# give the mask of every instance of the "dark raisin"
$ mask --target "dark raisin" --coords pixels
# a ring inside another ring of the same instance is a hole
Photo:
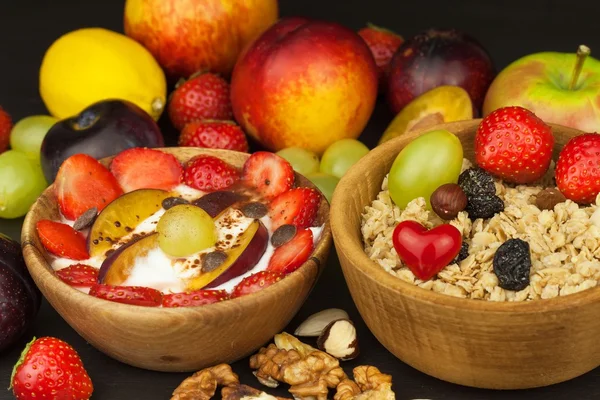
[[[203,255],[202,260],[202,272],[209,272],[214,270],[220,266],[225,262],[227,258],[227,254],[221,251],[214,251]]]
[[[268,208],[263,204],[259,202],[251,202],[244,205],[241,210],[245,216],[249,218],[260,219],[268,213]]]
[[[531,266],[530,247],[528,243],[520,239],[509,239],[498,248],[493,259],[493,265],[494,271],[499,281],[499,286],[504,289],[518,291],[525,289],[530,284],[530,272]]]
[[[80,216],[75,222],[73,226],[74,230],[80,231],[91,226],[95,220],[98,214],[98,209],[95,207],[89,209]]]
[[[468,198],[468,202],[465,210],[468,214],[470,219],[473,220],[480,218],[487,219],[492,217],[496,214],[504,211],[504,203],[502,199],[495,195],[481,194],[477,195],[473,195]]]
[[[245,199],[245,196],[231,191],[215,191],[207,194],[198,199],[193,201],[192,204],[201,208],[209,214],[213,218],[220,214],[224,210],[236,203]]]
[[[289,224],[285,224],[276,229],[271,238],[271,242],[274,247],[279,247],[287,243],[295,237],[297,231],[296,226]]]
[[[468,243],[463,240],[459,253],[456,257],[451,263],[453,263],[457,264],[468,257],[469,255],[469,247]]]
[[[187,200],[180,197],[167,197],[169,198],[165,198],[162,202],[162,205],[163,209],[167,210],[177,205],[188,204],[190,203]]]
[[[468,197],[484,194],[493,195],[496,193],[493,177],[484,170],[478,167],[474,167],[468,169],[461,173],[458,179],[458,183]]]

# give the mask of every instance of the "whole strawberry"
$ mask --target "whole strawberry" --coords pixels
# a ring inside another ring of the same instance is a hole
[[[521,184],[531,183],[543,177],[550,165],[554,143],[552,129],[533,113],[525,108],[514,106],[497,109],[483,119],[478,128],[475,139],[475,151],[476,163],[485,170],[507,182]]]
[[[168,107],[168,113],[171,121],[177,130],[181,131],[187,123],[204,119],[227,120],[232,119],[232,111],[229,93],[229,84],[222,78],[216,74],[208,73],[202,73],[197,75],[193,75],[190,79],[177,86],[170,99]]]
[[[217,157],[200,155],[193,158],[188,162],[184,170],[183,181],[186,185],[199,190],[210,192],[224,189],[232,185],[239,180],[239,173],[234,167]]]
[[[179,138],[179,145],[186,147],[197,147],[232,150],[242,152],[248,152],[248,143],[245,135],[241,128],[232,121],[225,121],[206,120],[188,123],[183,129]]]
[[[593,202],[600,191],[600,134],[594,133],[578,135],[568,141],[561,151],[556,166],[555,175],[556,183],[558,188],[566,198],[579,203],[588,204]]]
[[[38,339],[34,339],[24,349],[11,377],[11,386],[13,393],[17,400],[62,399],[75,399],[82,400],[89,399],[93,392],[92,381],[87,373],[77,352],[67,343],[59,339],[51,337],[45,337]]]
[[[393,56],[396,51],[405,40],[399,35],[389,30],[368,23],[366,27],[358,31],[358,33],[368,45],[374,57],[379,73],[379,84],[380,90],[386,86],[385,84],[390,63]]]
[[[10,139],[10,134],[12,127],[12,121],[10,116],[0,106],[0,154],[7,150],[9,145]]]

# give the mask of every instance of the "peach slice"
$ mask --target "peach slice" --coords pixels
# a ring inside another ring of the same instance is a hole
[[[379,144],[410,131],[430,128],[439,124],[457,121],[473,119],[473,106],[469,95],[463,88],[456,86],[440,86],[424,93],[412,101],[398,113],[381,137]]]
[[[139,237],[122,246],[109,255],[103,262],[100,269],[98,279],[99,283],[118,286],[125,282],[131,273],[131,270],[135,263],[136,258],[146,256],[148,252],[158,247],[158,234],[155,232],[148,235]]]
[[[114,200],[99,214],[90,231],[88,238],[88,244],[89,252],[91,257],[102,255],[112,248],[112,243],[116,242],[123,237],[131,233],[139,224],[162,208],[162,201],[170,195],[167,191],[155,189],[140,189],[125,194]]]
[[[267,230],[263,224],[258,220],[254,220],[250,226],[236,240],[235,244],[225,251],[227,257],[223,263],[216,268],[210,271],[203,272],[197,277],[191,280],[187,286],[187,290],[191,291],[201,289],[214,288],[230,280],[247,272],[256,265],[263,255],[267,247],[269,235]]]

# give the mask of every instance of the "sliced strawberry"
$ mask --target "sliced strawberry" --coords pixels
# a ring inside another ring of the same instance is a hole
[[[214,303],[226,300],[230,297],[227,292],[223,290],[196,290],[196,291],[185,293],[177,293],[164,295],[162,301],[163,307],[173,307],[171,308],[181,307],[200,306]]]
[[[98,282],[98,278],[99,270],[91,266],[83,264],[75,264],[57,271],[56,274],[60,279],[71,286],[78,287],[90,287],[94,285]]]
[[[239,172],[233,166],[218,158],[211,156],[197,156],[190,160],[186,166],[184,173],[183,180],[186,185],[199,190],[211,192],[221,190],[230,186],[239,179]]]
[[[47,220],[40,220],[36,225],[38,235],[43,246],[51,253],[57,256],[77,260],[84,260],[89,258],[85,236],[68,225],[53,221]]]
[[[295,225],[299,229],[304,229],[310,227],[316,218],[321,199],[320,193],[311,188],[295,188],[280,195],[273,199],[270,205],[269,215],[272,222],[272,229],[275,230],[282,225],[287,224]]]
[[[116,178],[119,184],[126,193],[138,189],[160,189],[168,191],[172,189],[180,183],[182,175],[183,169],[177,158],[170,154],[157,150],[146,148],[131,148],[120,153],[113,159],[110,165],[110,170]]]
[[[254,189],[266,199],[271,199],[291,189],[294,183],[295,179],[294,171],[290,163],[281,157],[273,153],[267,152],[255,152],[246,161],[243,168],[242,179],[247,186]]]
[[[160,306],[162,299],[162,293],[156,289],[137,286],[115,286],[100,284],[96,284],[90,288],[89,294],[96,297],[111,301],[116,302],[134,305],[153,307]]]
[[[245,278],[239,283],[235,287],[232,292],[230,297],[231,299],[247,295],[256,292],[272,285],[282,279],[284,276],[281,272],[267,271],[261,271]]]
[[[292,240],[281,246],[275,249],[274,253],[271,258],[267,269],[285,274],[291,273],[300,267],[309,257],[313,250],[314,245],[313,240],[313,235],[311,229],[305,229],[298,232]]]
[[[64,161],[59,170],[55,181],[56,193],[60,209],[63,215],[70,220],[75,220],[88,210],[95,207],[100,211],[124,192],[111,172],[88,154],[76,154]]]

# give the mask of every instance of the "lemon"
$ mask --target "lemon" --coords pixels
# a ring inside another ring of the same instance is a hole
[[[143,46],[127,36],[101,28],[83,28],[63,35],[52,44],[44,56],[40,70],[40,94],[50,113],[57,118],[62,119],[77,115],[84,109],[95,102],[107,99],[123,99],[134,103],[146,111],[156,120],[160,117],[166,103],[166,79],[164,73],[155,59]]]

